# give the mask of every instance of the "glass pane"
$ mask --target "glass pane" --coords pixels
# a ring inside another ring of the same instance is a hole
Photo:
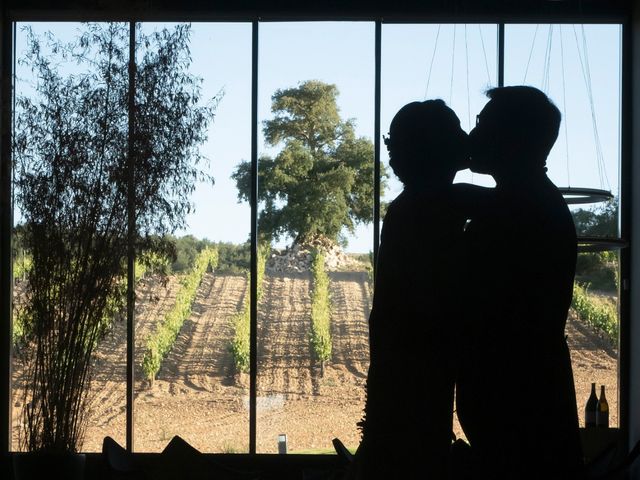
[[[505,31],[505,85],[528,84],[545,91],[561,111],[563,118],[558,139],[547,161],[549,176],[558,187],[585,187],[610,191],[614,198],[610,202],[588,205],[571,205],[578,235],[609,237],[618,237],[618,196],[620,180],[619,160],[620,156],[620,25],[555,25],[543,24],[538,25],[507,25]],[[584,410],[593,382],[597,384],[597,395],[604,384],[610,409],[609,426],[618,426],[617,396],[618,326],[618,280],[619,258],[616,252],[581,253],[578,258],[573,305],[569,315],[566,331],[571,351],[580,422],[584,427]]]
[[[475,126],[476,114],[480,112],[487,100],[483,92],[497,82],[497,25],[472,25],[440,24],[421,25],[399,24],[395,25],[383,25],[382,37],[381,108],[381,127],[383,132],[388,132],[391,121],[400,108],[410,102],[441,98],[458,114],[462,128],[468,132]],[[382,198],[383,202],[390,203],[403,189],[402,183],[392,174],[387,150],[383,148],[381,152],[382,161],[390,173],[389,188]],[[458,173],[455,182],[468,182],[491,187],[494,183],[491,177],[471,173],[468,169]],[[465,437],[454,415],[454,433],[459,437]]]
[[[280,435],[286,435],[286,450],[291,453],[333,453],[332,439],[338,436],[348,447],[356,448],[360,440],[356,424],[362,416],[368,360],[368,319],[371,297],[370,287],[373,199],[374,25],[370,23],[324,23],[269,23],[260,25],[260,60],[259,109],[263,132],[260,148],[260,234],[271,248],[266,257],[266,269],[261,282],[258,322],[258,395],[257,442],[258,452],[278,452]]]
[[[16,86],[14,226],[13,450],[36,449],[58,444],[84,451],[100,451],[103,437],[109,435],[124,445],[126,331],[123,320],[124,299],[121,288],[124,284],[126,245],[121,242],[126,228],[126,195],[121,181],[126,148],[127,114],[126,110],[128,25],[119,23],[32,23],[17,25],[16,52],[17,57]]]
[[[190,198],[193,207],[186,217],[186,224],[167,239],[174,245],[176,257],[160,268],[149,268],[137,286],[135,357],[136,364],[135,447],[137,451],[162,451],[174,435],[178,435],[202,452],[247,452],[249,443],[248,418],[248,379],[235,373],[231,350],[237,318],[247,305],[249,292],[248,288],[250,211],[248,204],[238,202],[238,193],[231,175],[236,164],[243,159],[250,159],[251,107],[251,24],[197,23],[190,25],[143,23],[140,30],[137,60],[139,69],[153,61],[158,51],[158,41],[187,36],[178,65],[157,81],[157,88],[186,89],[192,96],[199,96],[198,107],[208,106],[215,115],[203,128],[193,116],[172,128],[171,115],[181,115],[178,108],[167,116],[163,110],[154,107],[153,93],[140,90],[153,84],[152,77],[138,84],[139,92],[149,103],[148,113],[184,139],[195,132],[203,141],[193,143],[190,157],[203,156],[198,168],[212,178],[199,180]],[[156,345],[172,325],[177,325],[177,332],[163,349]],[[211,260],[209,268],[198,269],[199,262]],[[140,122],[153,128],[153,121],[143,120],[143,113]],[[172,152],[173,144],[167,144],[165,152]],[[151,360],[160,351],[160,362]]]
[[[422,25],[401,24],[397,25],[383,25],[382,37],[381,128],[386,133],[394,115],[401,107],[410,102],[432,99],[442,99],[458,114],[462,128],[468,132],[475,126],[476,114],[480,112],[487,100],[484,94],[485,90],[497,84],[497,26],[473,24],[436,24]],[[492,178],[465,170],[458,173],[455,181],[490,186],[494,184]],[[391,174],[389,190],[382,200],[390,201],[402,191],[402,184]],[[381,154],[383,162],[388,165],[388,153],[383,147]]]

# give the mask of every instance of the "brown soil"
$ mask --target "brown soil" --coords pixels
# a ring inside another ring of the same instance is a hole
[[[206,451],[241,450],[248,441],[248,414],[243,406],[244,389],[233,381],[233,360],[228,346],[233,334],[232,317],[241,307],[247,291],[247,284],[245,276],[217,276],[206,274],[196,298],[191,317],[185,323],[153,386],[138,392],[135,409],[136,419],[135,449],[142,451],[161,451],[173,435],[180,435],[197,448]]]
[[[126,323],[122,321],[115,321],[111,330],[101,342],[95,354],[95,365],[89,398],[88,428],[84,446],[84,451],[100,451],[103,437],[109,435],[124,445],[125,438],[126,370]],[[152,328],[175,303],[175,296],[180,286],[177,277],[169,278],[165,288],[159,278],[151,277],[141,281],[136,291],[136,364],[140,366],[144,352],[144,342]],[[22,410],[23,391],[21,387],[24,380],[24,366],[19,357],[14,357],[13,366],[13,376],[14,386],[19,386],[13,390],[13,448],[17,450],[19,443],[19,428]],[[141,378],[141,372],[136,371],[137,378]]]
[[[266,275],[259,313],[257,448],[259,452],[277,452],[277,434],[287,433],[289,452],[331,448],[331,438],[338,437],[348,446],[356,446],[359,439],[356,423],[362,415],[368,359],[368,333],[367,322],[371,301],[366,272],[331,272],[333,355],[322,376],[320,366],[313,359],[309,345],[311,277],[307,273]],[[178,434],[202,451],[244,452],[248,450],[249,426],[248,401],[248,376],[236,374],[228,347],[233,334],[232,317],[242,306],[248,287],[245,276],[207,274],[198,293],[191,318],[187,321],[152,387],[142,380],[136,381],[135,426],[135,449],[139,451],[161,451],[173,435]],[[94,398],[84,450],[99,451],[103,436],[109,435],[124,444],[126,335],[125,322],[118,322],[99,348],[93,384]],[[606,385],[611,414],[610,425],[617,426],[617,354],[604,341],[571,315],[567,327],[574,368],[574,372],[580,416],[589,393],[591,381]],[[136,364],[140,366],[146,335],[173,304],[179,283],[174,277],[164,289],[157,280],[147,280],[139,287],[136,330]],[[13,421],[19,420],[20,402],[16,400]],[[15,368],[14,379],[19,380],[21,368]]]
[[[276,273],[265,275],[263,298],[259,305],[258,324],[258,407],[259,413],[257,422],[261,423],[261,414],[266,413],[283,402],[307,397],[318,393],[318,375],[315,371],[316,366],[312,359],[309,341],[309,334],[311,330],[310,299],[311,278],[309,273]]]
[[[368,330],[367,325],[370,303],[366,272],[335,272],[330,274],[331,281],[333,350],[331,362],[326,366],[322,375],[321,366],[313,360],[309,343],[309,334],[311,326],[309,290],[311,280],[308,274],[291,274],[267,277],[263,304],[261,310],[265,316],[260,318],[259,344],[263,346],[259,349],[257,442],[259,452],[277,452],[277,434],[287,433],[289,451],[331,449],[331,439],[338,436],[348,445],[357,446],[359,437],[356,425],[361,416],[364,403],[364,387],[368,365]]]
[[[607,399],[609,406],[609,424],[613,427],[618,427],[618,379],[617,352],[608,341],[598,335],[589,327],[577,319],[574,312],[570,310],[566,331],[571,353],[578,411],[581,426],[584,426],[584,409],[590,394],[592,381],[596,383],[598,397],[600,393],[600,386],[605,385]]]

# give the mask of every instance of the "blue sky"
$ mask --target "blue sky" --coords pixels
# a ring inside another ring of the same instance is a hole
[[[505,83],[543,86],[563,113],[567,128],[561,127],[560,136],[548,163],[550,176],[558,185],[618,189],[619,139],[620,27],[616,25],[585,25],[593,104],[608,185],[602,182],[599,173],[590,102],[580,58],[585,59],[581,26],[555,26],[551,33],[548,25],[513,25],[506,27]],[[188,233],[214,240],[242,242],[249,236],[249,206],[238,202],[235,186],[230,176],[238,162],[250,159],[251,105],[251,25],[247,23],[194,23],[192,27],[192,72],[203,78],[203,98],[211,98],[223,89],[224,93],[202,152],[211,160],[208,170],[216,180],[215,186],[199,185],[193,198],[197,210],[189,218]],[[407,102],[429,98],[442,98],[458,113],[463,129],[468,130],[486,101],[483,91],[497,83],[496,25],[404,25],[382,25],[382,133],[386,133],[394,113]],[[261,23],[259,29],[259,117],[261,121],[270,118],[271,96],[276,89],[291,87],[305,80],[314,79],[336,84],[340,92],[338,102],[343,118],[355,118],[357,134],[373,139],[374,127],[374,24],[370,22],[297,22],[293,23]],[[372,249],[372,226],[361,226],[349,240],[348,251],[366,252]],[[78,28],[78,24],[37,24],[37,31],[51,30],[55,34],[68,38]],[[457,180],[491,186],[491,179],[462,172]],[[389,200],[399,193],[401,186],[393,178],[384,199]],[[24,47],[24,36],[18,28],[17,55]],[[29,80],[30,73],[18,67],[18,79]],[[260,153],[276,154],[259,140]],[[142,27],[147,31],[167,25],[146,23]],[[27,88],[25,82],[17,81],[18,94]]]

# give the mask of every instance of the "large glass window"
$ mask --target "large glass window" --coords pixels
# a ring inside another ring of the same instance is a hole
[[[611,200],[594,204],[571,205],[578,235],[617,238],[619,234],[620,136],[620,87],[621,83],[620,44],[621,34],[619,25],[542,25],[507,25],[505,31],[505,85],[527,84],[541,89],[549,95],[561,112],[563,118],[558,139],[547,161],[548,174],[558,187],[583,187],[608,191],[613,195]],[[597,383],[597,395],[604,384],[610,410],[610,426],[618,426],[618,347],[619,257],[616,251],[580,253],[578,257],[573,307],[569,315],[566,332],[571,351],[578,409],[584,426],[584,408],[591,390],[591,383]]]
[[[410,102],[440,98],[457,113],[462,129],[468,132],[475,126],[476,115],[487,101],[483,91],[497,83],[497,25],[478,25],[436,24],[426,25],[384,24],[382,32],[381,106],[381,132],[387,132],[394,116],[401,107]],[[382,198],[382,202],[391,202],[402,190],[402,185],[390,170],[388,152],[382,148],[381,161],[390,171],[389,188]],[[476,174],[466,170],[458,173],[456,181],[469,182],[485,186],[493,186],[493,178]],[[454,433],[458,436],[464,435],[454,415]]]
[[[17,25],[15,103],[13,260],[14,264],[13,329],[13,450],[32,449],[46,444],[55,436],[79,438],[78,447],[85,451],[99,451],[105,435],[125,443],[126,329],[124,322],[125,299],[121,294],[125,279],[117,276],[111,292],[105,299],[103,293],[110,278],[85,266],[92,263],[108,270],[114,268],[95,247],[98,243],[113,246],[120,242],[126,221],[126,197],[116,178],[120,160],[126,151],[128,25],[123,23],[21,23]],[[68,357],[56,354],[56,345],[64,345]],[[67,423],[59,422],[61,409],[72,419]],[[68,386],[84,383],[83,390]]]
[[[206,130],[206,142],[196,147],[203,160],[199,167],[204,175],[191,196],[193,211],[186,216],[186,224],[172,236],[176,256],[162,272],[149,271],[137,286],[136,329],[136,358],[135,448],[139,451],[161,451],[174,435],[178,435],[203,452],[247,453],[249,444],[248,380],[236,371],[232,354],[235,326],[247,307],[249,298],[249,258],[250,209],[248,203],[238,203],[238,192],[231,176],[238,161],[250,158],[251,104],[251,25],[246,23],[197,23],[189,25],[141,23],[140,36],[164,36],[179,29],[187,29],[189,63],[186,71],[200,87],[200,105],[210,105],[216,115]],[[175,339],[155,375],[144,368],[150,342],[183,300],[188,278],[193,276],[194,266],[208,251],[216,252],[210,268],[197,276],[198,287],[190,296],[191,312],[184,320]],[[137,56],[139,64],[158,47],[139,42]],[[171,72],[166,72],[166,83],[171,84]],[[138,88],[139,95],[145,87],[141,83]]]
[[[357,424],[363,413],[369,356],[368,321],[373,294],[374,206],[375,26],[373,22],[290,22],[259,24],[258,97],[258,250],[257,372],[249,372],[250,300],[252,32],[251,23],[137,24],[136,156],[147,161],[182,151],[175,146],[192,141],[188,156],[200,159],[175,232],[149,228],[149,217],[137,211],[139,234],[153,233],[136,258],[134,363],[135,373],[135,451],[158,452],[177,434],[203,452],[245,453],[249,450],[250,377],[257,376],[257,453],[330,453],[335,436],[355,450],[360,440]],[[109,242],[126,238],[127,159],[129,23],[35,23],[18,23],[16,41],[13,265],[12,450],[23,450],[30,409],[44,408],[39,394],[29,389],[37,336],[60,330],[34,330],[30,302],[39,293],[28,289],[30,274],[45,280],[39,294],[64,303],[63,290],[93,283],[73,282],[58,263],[36,272],[27,223],[41,218],[58,227],[47,234],[71,245],[88,203],[71,187],[85,181],[100,194],[94,209],[109,208],[124,227]],[[504,85],[529,84],[544,90],[563,113],[560,135],[548,161],[549,176],[558,186],[591,188],[611,192],[613,198],[603,203],[571,205],[577,230],[580,236],[611,238],[619,237],[621,32],[620,25],[539,25],[505,26]],[[385,134],[395,113],[410,101],[441,98],[458,114],[463,130],[470,131],[486,101],[485,90],[498,84],[498,28],[496,24],[382,24],[380,132]],[[618,426],[619,255],[615,250],[579,253],[573,304],[567,323],[581,423],[592,382],[606,386],[611,426]],[[87,420],[82,451],[99,451],[105,435],[126,444],[126,276],[117,278],[99,324],[84,344],[94,346],[82,411]],[[381,210],[402,191],[383,145],[381,152]],[[463,170],[455,180],[492,187],[492,178]],[[34,209],[34,192],[51,187],[47,194],[60,194],[42,210]],[[90,255],[78,243],[77,252],[67,255],[69,273]],[[171,109],[180,103],[201,109],[186,128],[181,111]],[[61,221],[60,211],[78,201],[77,218]],[[77,182],[57,183],[59,173],[75,170]],[[164,244],[163,253],[148,254],[145,246]],[[164,184],[169,203],[181,195]],[[172,59],[170,44],[182,50],[175,64]],[[83,298],[90,304],[101,303],[90,291]],[[96,220],[96,233],[108,227]],[[464,436],[456,420],[454,434]]]
[[[476,116],[487,101],[483,91],[497,85],[497,25],[463,24],[384,24],[382,32],[381,125],[383,133],[387,131],[395,113],[408,102],[432,99],[442,99],[458,114],[462,128],[468,132],[475,126]],[[493,180],[489,177],[471,173],[466,170],[459,173],[455,180],[489,186],[493,185]],[[387,194],[383,197],[383,201],[391,201],[402,189],[401,184],[392,176]],[[388,166],[388,153],[382,148],[382,162]]]
[[[143,205],[136,208],[139,237],[152,236],[140,244],[136,267],[135,354],[136,450],[161,451],[173,435],[180,435],[202,451],[248,451],[247,387],[235,378],[230,348],[233,337],[233,319],[247,298],[249,207],[238,203],[232,172],[239,159],[250,157],[250,126],[251,33],[249,24],[220,24],[176,25],[142,24],[137,26],[135,125],[136,170],[155,176],[168,203],[178,206],[169,211],[164,203],[150,213]],[[57,172],[73,172],[62,197],[70,202],[86,187],[111,190],[119,203],[118,218],[96,215],[96,231],[101,233],[120,220],[119,239],[126,238],[126,170],[120,161],[127,158],[129,24],[54,24],[21,25],[17,42],[16,188],[14,353],[14,447],[19,448],[28,409],[38,407],[37,393],[26,391],[35,347],[28,313],[24,308],[32,252],[22,243],[23,222],[42,212],[22,212],[20,206],[29,200],[28,180],[36,173],[50,175],[55,185]],[[95,345],[86,384],[87,396],[81,410],[87,419],[82,450],[99,451],[106,434],[125,444],[126,402],[126,275],[121,276],[107,302],[103,325],[88,341]],[[172,164],[176,174],[195,182],[193,193],[157,175],[170,155],[200,159],[194,171],[179,161]],[[62,203],[46,212],[63,226],[90,223],[93,210],[79,210],[75,219]],[[152,181],[136,180],[139,199],[157,187]],[[48,288],[66,290],[70,281],[62,274]],[[97,195],[96,209],[111,208],[111,197]],[[156,246],[164,241],[166,254],[149,254],[148,247]],[[91,165],[106,170],[95,178],[83,167]],[[71,254],[69,272],[83,260]],[[61,240],[61,244],[75,249],[73,236]],[[50,95],[51,84],[60,89],[60,95]],[[56,67],[61,84],[54,75],[45,75]],[[209,266],[195,271],[204,258]],[[100,183],[102,178],[113,179],[111,184]],[[178,225],[175,233],[164,225]],[[47,278],[43,269],[37,279]],[[76,117],[85,121],[74,125]],[[176,213],[184,220],[175,222]]]
[[[286,434],[289,453],[333,452],[331,441],[336,436],[352,448],[360,443],[356,423],[361,419],[364,402],[364,386],[368,365],[368,317],[370,302],[373,201],[374,23],[269,23],[260,25],[259,110],[262,130],[259,169],[261,195],[259,229],[260,238],[271,246],[261,284],[258,319],[258,385],[257,452],[277,452],[279,435]]]

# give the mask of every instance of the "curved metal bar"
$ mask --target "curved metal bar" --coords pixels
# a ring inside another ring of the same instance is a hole
[[[559,190],[565,199],[566,203],[570,205],[577,204],[587,204],[604,202],[613,199],[614,195],[609,191],[600,189],[588,188],[560,187]]]
[[[579,253],[586,252],[595,252],[619,250],[628,246],[628,242],[620,238],[590,237],[578,237],[577,241],[578,251]]]

